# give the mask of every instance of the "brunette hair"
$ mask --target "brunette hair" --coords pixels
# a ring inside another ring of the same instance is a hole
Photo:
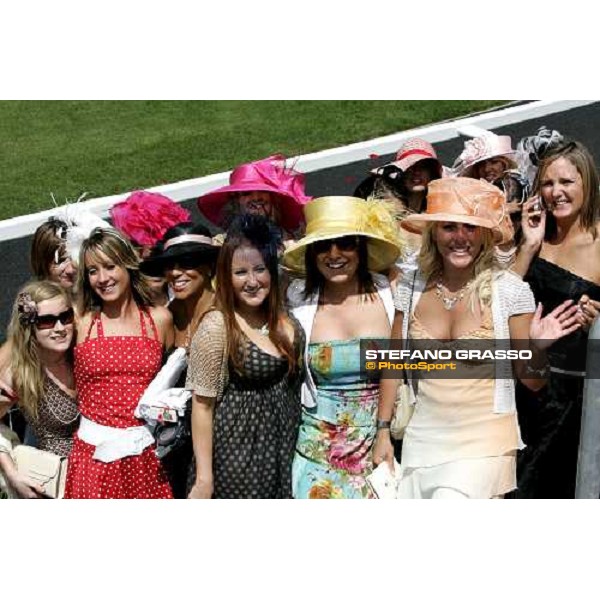
[[[31,271],[35,277],[41,280],[51,278],[50,265],[53,263],[58,263],[65,250],[65,238],[67,229],[67,225],[64,221],[55,218],[51,218],[39,226],[34,233],[30,251],[30,265]]]
[[[88,270],[85,264],[85,259],[87,254],[97,257],[99,253],[103,253],[117,265],[127,270],[129,274],[131,287],[134,300],[138,306],[152,306],[152,293],[146,278],[140,271],[139,267],[140,261],[137,253],[131,242],[125,238],[115,230],[104,228],[96,228],[82,244],[79,257],[78,282],[78,288],[80,292],[79,306],[81,315],[101,307],[102,301],[90,286]]]
[[[587,231],[591,232],[595,240],[597,233],[596,227],[600,216],[600,183],[594,160],[588,149],[581,142],[573,141],[554,148],[547,153],[540,162],[534,183],[534,193],[539,195],[546,170],[551,164],[560,158],[565,158],[576,168],[582,179],[583,196],[584,200],[581,217],[581,225]],[[546,224],[546,239],[551,238],[556,231],[556,223],[552,214],[548,212]]]
[[[305,257],[305,280],[304,295],[306,300],[318,292],[322,294],[325,284],[325,278],[317,267],[315,246],[314,243],[307,246]],[[359,293],[371,297],[376,291],[372,276],[368,268],[368,241],[366,237],[358,235],[357,238],[358,266],[356,274],[359,285]],[[333,243],[335,239],[330,240]]]
[[[232,284],[232,271],[233,255],[238,248],[245,246],[253,247],[259,251],[271,276],[271,283],[268,297],[265,301],[269,334],[269,338],[278,350],[288,360],[288,374],[294,373],[298,367],[293,345],[284,328],[286,314],[283,308],[281,288],[279,284],[278,253],[280,245],[280,230],[264,216],[248,214],[239,216],[232,222],[223,245],[220,251],[216,269],[216,306],[223,314],[227,333],[229,360],[235,369],[241,374],[246,354],[246,343],[235,316],[236,300]]]

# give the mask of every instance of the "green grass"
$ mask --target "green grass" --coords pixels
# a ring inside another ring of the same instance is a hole
[[[90,198],[120,193],[228,170],[243,162],[260,158],[278,152],[291,156],[347,144],[487,109],[506,101],[486,101],[0,101],[0,219],[51,208],[51,191],[60,203],[88,191]]]

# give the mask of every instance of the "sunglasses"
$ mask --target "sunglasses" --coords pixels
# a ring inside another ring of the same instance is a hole
[[[190,255],[182,255],[182,256],[175,258],[166,259],[163,264],[163,268],[165,271],[172,270],[177,266],[182,270],[189,270],[196,269],[203,264],[201,260],[196,256]]]
[[[318,241],[314,243],[314,248],[316,255],[330,251],[330,249],[335,243],[335,245],[339,251],[353,251],[357,249],[359,244],[358,236],[345,236],[343,237]]]
[[[70,308],[57,315],[52,314],[38,315],[35,321],[35,325],[38,330],[44,330],[53,329],[59,320],[63,326],[74,324],[74,312],[73,308]]]

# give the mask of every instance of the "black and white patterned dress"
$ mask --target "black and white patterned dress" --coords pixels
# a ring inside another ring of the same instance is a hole
[[[286,359],[266,353],[247,339],[243,374],[237,373],[229,364],[227,382],[221,390],[216,382],[223,364],[224,326],[222,314],[214,310],[204,318],[192,343],[186,387],[201,395],[218,398],[214,414],[213,437],[213,460],[214,498],[291,498],[291,469],[300,420],[300,376],[288,377],[288,363]],[[298,323],[294,321],[295,336],[294,347],[299,361],[304,344],[303,332]]]

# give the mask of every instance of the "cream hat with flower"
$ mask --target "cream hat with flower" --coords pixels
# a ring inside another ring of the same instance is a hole
[[[346,196],[328,196],[315,199],[307,203],[304,207],[306,222],[306,233],[304,237],[288,247],[283,256],[283,265],[299,275],[305,274],[305,256],[307,247],[316,242],[354,235],[367,237],[368,269],[379,273],[391,267],[400,255],[402,246],[395,220],[387,204],[379,200],[367,200]]]

